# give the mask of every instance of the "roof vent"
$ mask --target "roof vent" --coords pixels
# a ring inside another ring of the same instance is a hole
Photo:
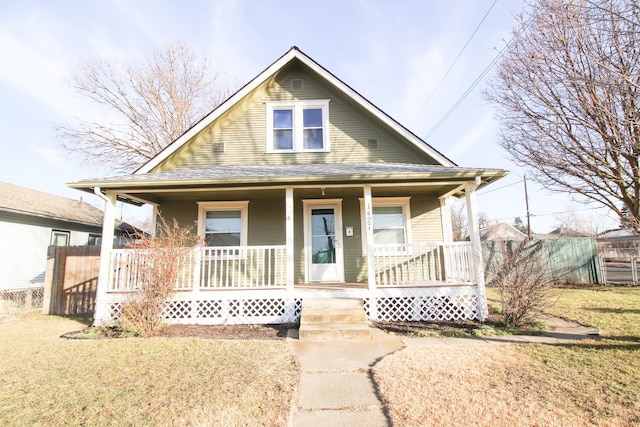
[[[293,78],[295,79],[291,79],[291,90],[295,90],[300,91],[304,90],[303,81],[303,79],[299,78]]]
[[[220,142],[218,143],[214,143],[212,144],[213,148],[213,153],[224,153],[225,149],[224,143],[220,143]]]
[[[367,142],[367,149],[372,150],[378,150],[379,146],[378,141],[378,139],[368,139]]]

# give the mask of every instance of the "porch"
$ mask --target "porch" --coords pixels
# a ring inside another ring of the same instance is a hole
[[[302,300],[306,298],[351,298],[363,300],[368,320],[385,321],[452,320],[480,318],[486,309],[482,303],[484,299],[474,275],[473,246],[468,242],[431,242],[396,245],[373,245],[373,266],[375,274],[365,282],[337,283],[287,283],[286,245],[219,247],[198,247],[186,253],[180,264],[180,274],[176,282],[174,297],[167,304],[165,319],[171,323],[225,324],[234,323],[295,323],[300,316]],[[121,303],[131,297],[140,286],[140,266],[145,263],[145,251],[132,249],[114,249],[110,255],[108,285],[104,296],[109,320],[119,321]]]

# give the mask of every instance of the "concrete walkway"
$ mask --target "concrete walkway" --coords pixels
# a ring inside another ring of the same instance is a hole
[[[376,386],[371,377],[371,367],[384,356],[404,348],[404,344],[399,337],[390,335],[376,328],[371,328],[371,339],[354,339],[311,341],[301,341],[294,338],[289,340],[300,365],[301,372],[297,398],[292,409],[291,426],[354,426],[371,427],[386,426],[390,424],[377,394]]]
[[[372,378],[371,368],[383,357],[407,346],[419,346],[424,345],[443,346],[483,345],[517,343],[521,344],[530,343],[564,344],[580,339],[593,338],[599,334],[599,330],[585,327],[559,319],[550,317],[543,319],[549,326],[549,332],[542,335],[530,336],[516,335],[478,338],[410,337],[388,334],[376,328],[371,328],[371,339],[337,339],[318,341],[299,341],[296,332],[292,330],[288,340],[294,351],[301,369],[300,381],[290,420],[290,427],[307,426],[345,426],[380,427],[390,425],[390,421],[379,398],[376,385]]]

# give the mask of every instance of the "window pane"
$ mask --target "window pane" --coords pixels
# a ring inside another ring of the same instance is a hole
[[[274,129],[289,129],[293,128],[293,110],[273,110],[273,125]]]
[[[373,207],[373,222],[374,230],[380,228],[404,228],[404,222],[402,208],[401,206],[383,206],[381,207]]]
[[[306,129],[306,127],[323,127],[322,118],[322,109],[304,109],[303,112],[303,125]]]
[[[404,229],[381,229],[379,230],[374,230],[374,244],[404,244]]]
[[[238,233],[209,233],[205,234],[205,238],[206,246],[241,246],[241,235],[238,231]]]
[[[335,241],[334,237],[328,236],[321,237],[312,237],[312,262],[315,264],[331,264],[335,263]]]
[[[323,142],[323,129],[304,129],[304,149],[324,149]]]
[[[335,234],[334,221],[334,215],[335,217],[334,209],[312,209],[312,235],[315,236],[331,235],[331,236]]]
[[[274,149],[279,150],[293,149],[293,130],[274,130]]]
[[[53,232],[52,241],[51,245],[60,246],[67,246],[69,237],[69,233],[59,232]]]
[[[241,212],[238,210],[230,210],[228,211],[207,211],[206,213],[205,232],[241,232]]]

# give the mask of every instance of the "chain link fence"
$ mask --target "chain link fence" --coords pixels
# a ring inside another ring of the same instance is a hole
[[[0,290],[0,314],[12,314],[21,311],[38,308],[42,308],[44,293],[44,287],[38,287],[36,288],[28,288],[16,289]]]

